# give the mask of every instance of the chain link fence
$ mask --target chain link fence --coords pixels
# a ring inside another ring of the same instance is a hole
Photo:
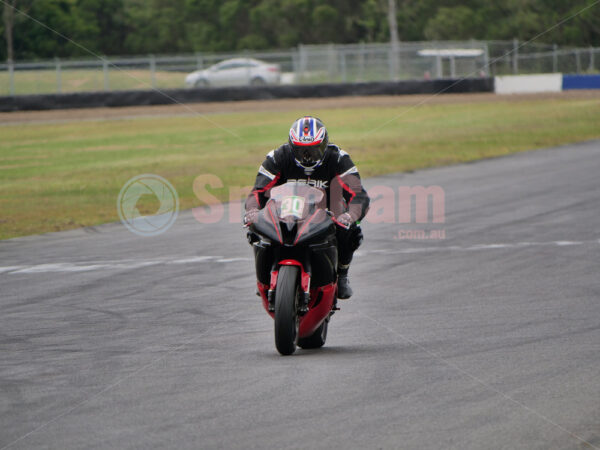
[[[562,48],[546,44],[522,44],[517,41],[472,41],[408,42],[394,46],[388,43],[335,45],[302,45],[286,51],[274,51],[167,56],[107,57],[103,59],[86,59],[18,62],[11,64],[0,64],[0,95],[40,94],[97,91],[183,88],[186,74],[198,70],[203,70],[223,60],[234,58],[254,58],[280,66],[282,84],[306,84],[477,77],[514,74],[549,73],[600,73],[600,48]],[[251,83],[249,79],[235,82],[241,84]]]
[[[491,61],[489,72],[493,75],[548,73],[583,74],[600,72],[600,48],[589,47],[585,48],[575,48],[561,49],[557,45],[545,44],[529,44],[521,46],[520,42],[515,40],[511,43],[504,41],[488,41]]]

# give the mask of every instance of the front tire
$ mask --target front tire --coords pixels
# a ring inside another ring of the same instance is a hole
[[[208,88],[209,86],[209,82],[205,79],[200,79],[195,82],[194,87],[199,88]]]
[[[275,313],[274,324],[276,349],[283,355],[290,355],[295,352],[299,326],[298,306],[299,292],[297,283],[299,270],[297,266],[282,266],[279,270],[275,295]]]

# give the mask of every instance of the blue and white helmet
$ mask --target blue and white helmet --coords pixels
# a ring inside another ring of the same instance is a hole
[[[295,121],[291,127],[289,133],[289,142],[292,148],[296,162],[300,166],[307,169],[314,168],[320,164],[323,158],[329,142],[328,133],[324,125],[320,119],[314,117],[306,116]]]

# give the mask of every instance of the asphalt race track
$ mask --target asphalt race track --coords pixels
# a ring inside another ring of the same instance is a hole
[[[0,448],[22,449],[137,448],[228,448],[577,449],[600,448],[600,140],[462,165],[369,179],[366,186],[440,186],[445,194],[445,224],[364,224],[366,240],[350,272],[355,294],[332,319],[326,347],[281,358],[274,348],[272,323],[255,295],[251,252],[240,225],[224,220],[217,225],[198,224],[189,211],[181,214],[172,229],[156,238],[137,237],[120,223],[0,242]],[[443,228],[446,238],[435,240],[398,239],[402,231]]]

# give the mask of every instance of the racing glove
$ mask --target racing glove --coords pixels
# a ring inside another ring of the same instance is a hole
[[[338,224],[346,228],[350,228],[350,227],[355,221],[352,217],[350,213],[346,212],[340,215],[335,219]]]

